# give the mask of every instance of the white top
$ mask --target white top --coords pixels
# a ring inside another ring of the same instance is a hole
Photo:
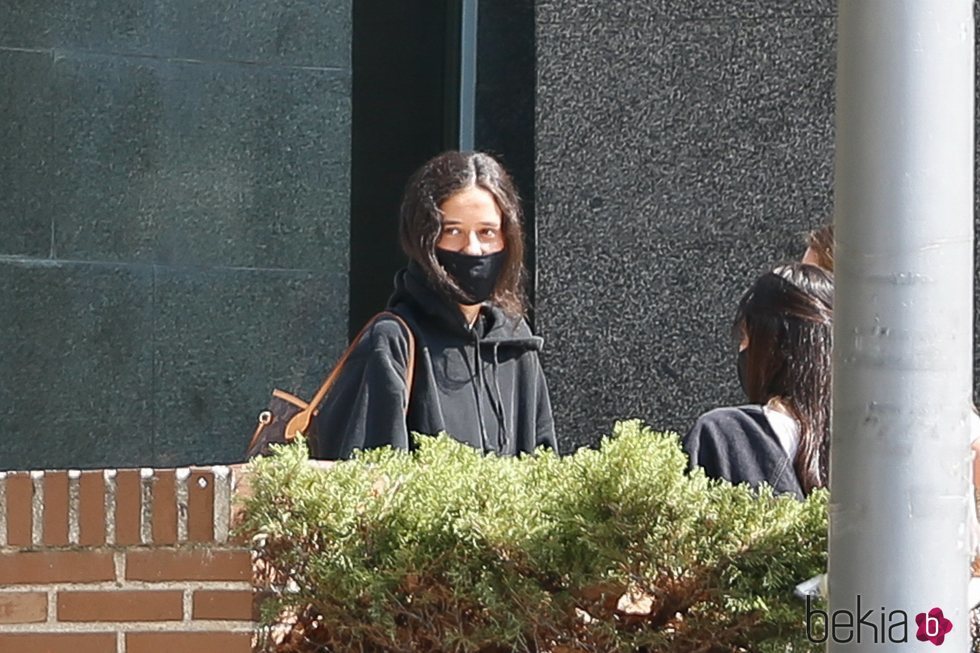
[[[772,408],[767,404],[762,406],[762,410],[770,425],[777,437],[781,446],[791,461],[795,460],[800,438],[800,429],[798,424],[794,418],[780,411]]]
[[[777,437],[782,448],[786,453],[790,460],[794,460],[799,446],[800,432],[798,423],[790,416],[766,404],[761,407],[764,414]],[[980,414],[970,411],[970,436],[971,442],[980,440]]]

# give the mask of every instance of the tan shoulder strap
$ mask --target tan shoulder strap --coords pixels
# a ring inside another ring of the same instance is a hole
[[[405,329],[409,345],[408,358],[406,369],[406,387],[407,393],[405,410],[407,411],[413,385],[415,360],[415,340],[413,331],[402,317],[391,311],[384,311],[379,313],[366,323],[351,342],[328,376],[310,401],[309,405],[312,413],[316,413],[327,394],[340,375],[349,357],[361,340],[367,330],[382,316],[390,316],[397,320]]]

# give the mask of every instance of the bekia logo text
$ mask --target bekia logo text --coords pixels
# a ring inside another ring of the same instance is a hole
[[[908,613],[903,610],[886,611],[884,607],[863,610],[861,594],[856,596],[855,610],[840,609],[829,613],[813,606],[813,596],[806,596],[806,626],[807,638],[813,643],[823,643],[829,639],[836,643],[904,643],[908,641],[909,623]],[[953,625],[944,615],[942,609],[935,607],[926,612],[918,613],[913,620],[916,626],[915,638],[919,641],[930,642],[938,647],[943,643],[946,635],[953,630]]]

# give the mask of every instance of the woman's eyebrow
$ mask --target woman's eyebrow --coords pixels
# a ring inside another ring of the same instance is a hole
[[[500,221],[483,220],[476,223],[476,226],[481,227],[489,227],[498,228],[502,225]],[[455,226],[464,224],[463,220],[446,217],[442,221],[442,226]]]

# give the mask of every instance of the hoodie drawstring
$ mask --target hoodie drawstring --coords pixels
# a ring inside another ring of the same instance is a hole
[[[479,422],[482,448],[484,452],[488,451],[486,430],[484,422],[482,407],[482,400],[484,387],[484,378],[482,372],[482,360],[480,354],[480,337],[478,331],[474,324],[472,331],[475,342],[475,351],[474,356],[475,370],[470,370],[477,378],[477,383],[475,388],[476,396],[477,415]],[[468,357],[464,357],[469,367],[469,362]]]
[[[499,376],[498,372],[499,364],[499,343],[495,342],[493,348],[493,371],[494,387],[497,395],[496,410],[498,421],[500,448],[501,451],[507,451],[508,441],[508,435],[505,417],[503,407],[503,398],[499,383]]]
[[[492,450],[488,447],[486,428],[483,413],[483,397],[485,392],[489,400],[498,425],[498,446],[494,449],[501,452],[507,452],[508,436],[503,406],[502,394],[499,383],[499,376],[497,372],[499,365],[499,343],[493,343],[493,386],[496,393],[488,391],[481,353],[481,339],[478,331],[475,327],[472,332],[475,343],[474,364],[476,370],[470,369],[471,375],[476,377],[475,391],[476,395],[477,414],[480,425],[481,444],[484,452]],[[469,358],[464,357],[469,368]]]

